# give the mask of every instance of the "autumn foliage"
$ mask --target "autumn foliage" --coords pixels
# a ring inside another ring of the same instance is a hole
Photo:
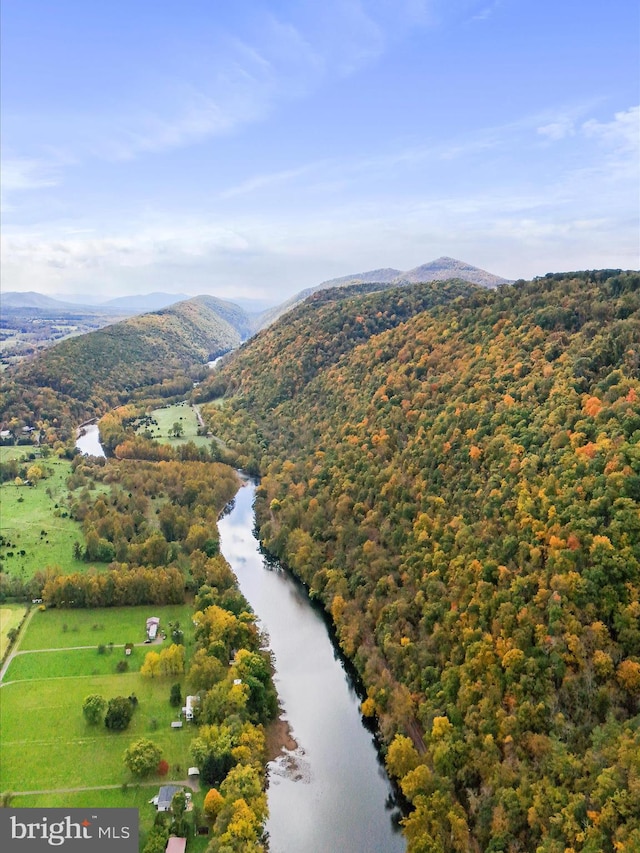
[[[414,809],[404,824],[410,851],[596,851],[640,848],[638,813],[630,804],[638,794],[640,742],[640,525],[637,508],[640,492],[640,362],[640,274],[606,271],[552,276],[495,290],[442,291],[435,302],[433,285],[310,302],[244,347],[209,388],[228,394],[228,403],[205,408],[209,424],[247,466],[263,474],[257,504],[262,541],[300,576],[332,616],[342,648],[357,666],[389,749],[387,763]],[[352,330],[361,346],[347,346],[341,330]]]

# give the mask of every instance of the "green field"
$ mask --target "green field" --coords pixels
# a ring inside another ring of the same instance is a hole
[[[71,472],[70,462],[52,455],[45,460],[37,459],[32,463],[51,470],[51,474],[33,486],[17,485],[13,482],[3,483],[0,487],[0,500],[2,507],[0,518],[0,533],[5,539],[5,543],[0,549],[0,556],[5,572],[28,579],[37,571],[50,566],[58,566],[65,571],[82,571],[88,568],[87,564],[74,559],[72,551],[75,542],[84,543],[80,524],[63,515],[67,512],[67,493],[66,480]],[[2,448],[6,451],[15,448]]]
[[[138,672],[146,654],[171,643],[170,637],[162,643],[135,646],[130,657],[125,657],[123,643],[143,641],[147,616],[159,616],[161,627],[168,630],[169,621],[179,621],[185,633],[186,648],[193,648],[192,607],[185,605],[163,607],[112,608],[89,610],[35,610],[21,640],[17,655],[13,658],[0,688],[0,790],[18,792],[11,804],[16,807],[60,806],[69,807],[138,807],[141,815],[141,849],[156,814],[149,801],[161,783],[185,780],[191,761],[188,747],[197,730],[186,724],[182,730],[171,730],[170,723],[177,718],[177,711],[168,703],[172,683],[184,681],[175,677],[149,679]],[[109,732],[103,725],[89,726],[82,715],[83,698],[94,692],[108,698],[135,694],[139,702],[128,730],[120,733]],[[123,754],[129,744],[143,736],[150,738],[160,747],[171,768],[166,778],[152,777],[139,785],[123,764]],[[207,838],[189,838],[189,852],[205,853]],[[130,669],[125,673],[115,673],[117,662],[126,659]],[[52,791],[56,793],[27,794],[31,791]],[[71,791],[78,788],[95,788],[99,790]],[[98,643],[107,648],[99,654]],[[203,793],[196,798],[202,804]]]
[[[185,644],[188,650],[193,638],[192,624],[193,608],[187,604],[158,607],[152,606],[88,609],[49,609],[35,613],[20,645],[20,650],[47,649],[61,649],[102,644],[122,647],[126,642],[139,643],[145,640],[146,618],[157,615],[161,620],[160,627],[167,630],[169,621],[179,621],[182,629],[185,633]],[[149,647],[157,651],[159,646],[155,645]]]
[[[24,445],[20,446],[14,445],[4,445],[0,447],[0,463],[12,459],[21,460],[31,453],[37,453],[37,448],[32,445]]]
[[[116,666],[122,659],[126,660],[128,672],[138,672],[148,651],[157,646],[135,646],[130,655],[126,656],[121,646],[110,651],[108,647],[101,654],[96,648],[50,651],[43,652],[35,651],[17,655],[11,662],[3,681],[28,680],[57,678],[89,675],[106,675],[116,673]]]
[[[8,635],[9,631],[19,626],[26,612],[26,607],[22,605],[12,604],[3,604],[0,608],[0,660],[2,660],[9,645]]]
[[[157,422],[158,426],[149,427],[152,437],[161,442],[176,446],[191,441],[200,446],[210,446],[212,438],[197,435],[198,427],[198,421],[195,410],[185,402],[157,409],[152,411],[151,415]],[[175,423],[180,423],[184,431],[180,439],[169,434]],[[141,431],[144,432],[144,426]]]
[[[66,677],[8,683],[1,688],[0,717],[2,732],[0,775],[0,789],[21,792],[119,784],[133,781],[123,763],[123,753],[132,742],[143,736],[150,737],[161,749],[170,766],[169,774],[175,779],[186,778],[186,770],[190,764],[189,745],[196,730],[185,725],[182,730],[172,730],[169,723],[176,718],[176,709],[169,705],[169,691],[176,678],[152,679],[134,673],[121,675]],[[84,697],[95,692],[108,698],[135,693],[140,703],[126,732],[111,733],[103,725],[89,726],[81,713]]]

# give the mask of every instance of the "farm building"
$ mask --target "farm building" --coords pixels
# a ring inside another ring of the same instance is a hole
[[[159,628],[160,620],[158,617],[149,617],[146,622],[146,629],[147,639],[151,641],[155,640],[157,636]]]
[[[169,811],[173,797],[177,793],[183,790],[181,786],[171,785],[161,786],[158,794],[148,802],[155,805],[158,812],[164,812]]]
[[[195,708],[199,701],[199,697],[196,695],[188,695],[185,701],[185,705],[182,709],[182,713],[187,721],[193,721],[195,714]]]

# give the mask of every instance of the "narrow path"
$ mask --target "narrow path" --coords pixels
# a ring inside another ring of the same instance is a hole
[[[122,789],[122,783],[118,784],[114,784],[97,786],[89,786],[23,791],[12,791],[12,796],[46,795],[55,794],[77,793],[91,791]],[[151,781],[147,780],[128,783],[131,787],[160,787],[168,785],[187,787],[195,792],[199,791],[199,781],[190,779],[184,780],[167,781],[163,779]]]
[[[196,415],[200,427],[204,428],[205,424],[198,406],[194,404],[192,407]]]
[[[16,656],[37,653],[63,651],[81,650],[96,649],[96,644],[70,647],[62,647],[35,649],[27,649],[21,650],[18,648],[23,635],[23,631],[27,626],[32,617],[35,610],[32,609],[22,626],[19,637],[15,644],[13,649],[8,656],[0,671],[0,687],[10,684],[15,682],[4,682],[4,677],[11,662]],[[136,647],[140,647],[147,646],[151,649],[157,642],[151,643],[140,642],[132,644]],[[163,642],[160,638],[160,643]]]

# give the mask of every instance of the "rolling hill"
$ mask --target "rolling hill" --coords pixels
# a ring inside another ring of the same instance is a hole
[[[181,302],[159,311],[133,317],[87,334],[62,341],[3,374],[3,423],[14,417],[29,424],[40,423],[45,431],[51,429],[64,437],[69,435],[72,423],[103,413],[109,408],[127,401],[135,394],[166,396],[187,391],[195,377],[201,378],[207,361],[239,345],[247,333],[248,323],[245,311],[229,303],[205,296]]]

